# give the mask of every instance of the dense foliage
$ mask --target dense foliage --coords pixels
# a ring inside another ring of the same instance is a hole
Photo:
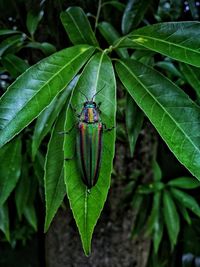
[[[67,195],[81,238],[84,251],[87,256],[91,250],[91,241],[94,228],[102,210],[108,193],[113,166],[116,132],[119,139],[120,126],[116,124],[117,100],[120,104],[126,117],[123,126],[126,130],[122,138],[130,147],[130,157],[133,157],[137,140],[143,126],[149,120],[155,128],[162,139],[156,141],[152,162],[152,180],[147,183],[139,182],[137,174],[127,180],[127,194],[138,214],[133,229],[133,238],[142,231],[153,240],[149,266],[169,266],[169,251],[176,253],[177,245],[180,238],[187,240],[186,234],[192,229],[188,225],[194,225],[200,216],[200,207],[198,203],[198,191],[200,176],[200,111],[199,107],[200,85],[199,79],[200,56],[199,47],[200,23],[195,21],[199,18],[198,8],[199,2],[189,1],[189,5],[179,0],[167,1],[143,1],[131,0],[126,2],[114,1],[77,1],[67,5],[61,1],[57,4],[50,1],[43,1],[32,9],[31,2],[24,3],[18,1],[8,9],[9,2],[0,4],[6,14],[2,14],[0,36],[1,75],[0,126],[0,228],[4,234],[2,240],[6,239],[14,246],[18,239],[26,240],[42,223],[38,208],[41,203],[46,207],[46,213],[44,230],[47,231],[66,194]],[[103,145],[102,165],[98,182],[89,192],[82,182],[78,168],[75,147],[77,117],[75,113],[79,114],[85,101],[84,94],[90,99],[100,90],[95,97],[95,102],[100,104],[102,123],[114,130],[103,133]],[[158,158],[164,141],[177,159],[175,163],[181,170],[176,177],[167,176],[165,164],[170,169],[167,159],[163,162]],[[193,252],[183,256],[183,261],[193,262],[198,253],[185,243],[183,253]],[[20,235],[18,230],[24,227],[26,231]],[[22,14],[24,8],[27,12],[26,18]],[[68,134],[59,134],[59,132],[68,132]],[[11,217],[15,218],[11,225]]]

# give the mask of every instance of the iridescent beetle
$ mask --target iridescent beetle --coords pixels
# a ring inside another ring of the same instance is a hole
[[[106,131],[111,131],[114,127],[107,129],[105,124],[101,122],[99,106],[93,101],[94,97],[105,87],[103,87],[89,100],[86,95],[81,92],[80,93],[85,96],[86,100],[87,100],[84,104],[83,108],[81,112],[78,116],[79,118],[77,134],[76,141],[76,149],[78,160],[78,164],[81,172],[82,182],[86,185],[88,189],[92,188],[97,182],[101,165],[102,151],[102,139],[103,129],[106,129]]]

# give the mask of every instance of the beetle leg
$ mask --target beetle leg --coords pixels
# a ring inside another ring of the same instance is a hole
[[[102,123],[103,126],[106,133],[107,132],[111,131],[116,127],[114,126],[110,127],[112,128],[107,128],[106,124]]]

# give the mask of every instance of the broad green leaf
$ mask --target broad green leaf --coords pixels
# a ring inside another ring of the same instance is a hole
[[[187,82],[192,86],[196,93],[198,98],[200,99],[200,69],[196,67],[192,66],[189,65],[184,63],[180,63],[180,69],[184,76]]]
[[[172,193],[174,197],[175,198],[187,208],[189,209],[198,216],[200,217],[200,207],[196,200],[190,195],[178,189],[172,188],[170,190]]]
[[[27,63],[22,59],[15,55],[11,54],[6,54],[6,55],[2,57],[2,63],[6,69],[10,74],[13,78],[15,78],[19,76],[21,74],[29,67],[28,63]]]
[[[98,28],[100,32],[105,39],[108,43],[110,45],[112,45],[116,40],[120,38],[120,34],[117,31],[113,26],[113,25],[107,22],[102,22],[98,24]],[[116,48],[116,53],[122,58],[128,58],[129,56],[127,49],[121,48],[117,49]]]
[[[163,196],[163,212],[164,218],[168,233],[171,245],[172,250],[175,244],[176,246],[177,240],[177,239],[180,229],[180,220],[179,215],[177,212],[177,210],[174,202],[172,198],[170,193],[168,191],[164,191]]]
[[[33,10],[28,12],[26,22],[26,26],[28,30],[31,35],[32,36],[33,36],[38,26],[38,25],[42,18],[44,14],[44,12],[45,11],[41,10],[38,12],[34,12]]]
[[[54,98],[50,105],[41,113],[36,122],[36,124],[34,130],[32,141],[32,158],[34,159],[40,145],[42,141],[47,134],[52,128],[52,126],[55,120],[59,114],[62,108],[65,103],[67,98],[71,92],[77,81],[78,77],[75,77],[70,83],[64,91],[59,94],[56,98]]]
[[[126,5],[122,19],[121,26],[122,32],[123,34],[127,34],[132,28],[136,28],[142,20],[145,13],[149,5],[150,1],[146,0],[128,0]]]
[[[185,189],[193,189],[199,187],[200,187],[200,182],[192,177],[181,177],[174,179],[168,182],[167,185],[175,187],[177,187]]]
[[[5,35],[10,35],[20,33],[19,31],[7,29],[0,29],[0,36]]]
[[[100,172],[97,184],[88,192],[87,188],[83,183],[80,176],[80,172],[77,165],[77,161],[75,153],[75,145],[76,127],[70,133],[65,135],[64,150],[65,154],[65,158],[72,159],[65,162],[65,181],[67,189],[67,193],[72,211],[78,227],[84,250],[86,255],[90,254],[91,246],[91,242],[93,231],[104,205],[110,185],[110,178],[112,170],[112,163],[114,155],[115,129],[103,133],[102,159]],[[94,101],[97,103],[101,102],[101,113],[100,115],[103,123],[109,128],[115,126],[116,100],[116,86],[113,68],[110,60],[105,53],[98,53],[93,56],[84,69],[76,86],[72,100],[72,105],[77,109],[77,113],[81,112],[83,104],[86,100],[80,91],[90,99],[94,96],[95,93],[102,89],[95,97]],[[65,131],[70,130],[76,124],[75,119],[76,116],[70,107],[67,112],[67,117]]]
[[[166,22],[140,28],[132,32],[129,36],[129,40],[135,45],[135,43],[141,45],[141,46],[157,52],[177,60],[196,66],[200,66],[200,50],[199,52],[200,42],[199,36],[200,34],[200,22]],[[121,41],[121,46],[123,45],[123,41]]]
[[[15,200],[18,216],[21,221],[22,215],[23,213],[28,200],[31,188],[30,185],[30,181],[28,165],[28,160],[27,156],[23,156],[21,176],[15,190]]]
[[[67,11],[62,12],[60,17],[63,25],[70,39],[73,44],[87,44],[95,46],[98,46],[98,42],[91,27],[87,17],[83,10],[79,7],[71,7],[66,10]]]
[[[2,206],[9,196],[15,187],[20,176],[21,170],[21,139],[17,138],[8,143],[7,145],[0,149],[0,206]]]
[[[162,172],[159,165],[158,166],[158,162],[154,159],[152,162],[152,166],[153,174],[154,181],[161,181],[162,177]]]
[[[14,50],[16,50],[12,52],[17,52],[17,48],[22,45],[22,44],[24,40],[24,38],[22,34],[19,34],[9,37],[1,42],[0,45],[0,58],[3,54],[11,52],[10,50],[14,47]]]
[[[139,109],[135,102],[129,94],[127,94],[126,103],[126,125],[128,136],[129,141],[130,153],[131,157],[133,157],[133,155],[137,139],[141,130],[144,118],[143,112]]]
[[[182,90],[158,72],[138,62],[131,60],[124,60],[118,62],[116,66],[117,71],[120,78],[125,87],[138,105],[145,113],[179,161],[195,176],[200,180],[200,109]]]
[[[9,217],[8,206],[7,202],[3,204],[0,208],[0,230],[4,233],[7,240],[10,241],[10,232],[9,228],[10,222]]]
[[[64,127],[66,112],[66,107],[64,107],[59,116],[53,129],[51,134],[51,138],[48,144],[48,148],[46,156],[45,165],[45,173],[44,177],[45,187],[46,212],[45,225],[45,232],[47,231],[53,218],[62,202],[64,197],[66,193],[66,189],[64,181],[64,150],[63,152],[64,135],[58,133],[63,131]]]
[[[58,93],[62,91],[73,78],[88,59],[94,51],[94,48],[86,45],[81,45],[68,48],[54,54],[38,63],[30,68],[15,81],[8,89],[4,95],[0,98],[0,147],[2,146],[11,139],[39,115],[51,102]]]
[[[38,49],[42,51],[45,56],[48,56],[56,52],[56,47],[50,43],[46,42],[41,42],[43,43],[37,42],[29,42],[25,47],[36,49]]]

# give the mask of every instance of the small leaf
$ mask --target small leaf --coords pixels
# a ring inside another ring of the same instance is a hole
[[[26,22],[26,26],[28,30],[31,35],[32,36],[33,36],[38,26],[38,25],[42,18],[44,14],[44,11],[42,10],[38,11],[40,12],[35,12],[32,10],[33,11],[29,11],[27,17]]]
[[[122,19],[122,26],[121,24],[122,32],[123,34],[127,34],[132,28],[136,28],[142,20],[145,13],[149,5],[150,1],[146,0],[128,0],[126,5]]]
[[[174,179],[168,182],[167,185],[175,187],[177,187],[185,189],[192,189],[200,187],[200,182],[192,177],[180,177],[175,179]]]
[[[128,136],[129,141],[130,153],[131,157],[133,157],[135,147],[136,143],[137,140],[143,124],[144,116],[143,112],[140,110],[135,102],[129,94],[127,94],[126,103],[126,125]]]
[[[15,51],[13,51],[13,53],[18,51],[18,46],[19,48],[22,44],[24,39],[22,35],[23,34],[19,34],[17,35],[16,35],[9,37],[1,42],[0,45],[0,57],[4,54],[11,52],[12,51],[10,51],[13,47]]]
[[[0,150],[0,206],[2,206],[9,196],[15,187],[20,176],[21,170],[21,141],[18,137],[5,146]]]
[[[31,226],[32,226],[35,231],[37,231],[37,217],[34,205],[32,204],[34,203],[30,203],[27,205],[26,206],[24,210],[24,215],[27,220]]]
[[[154,181],[161,181],[162,177],[162,172],[159,165],[158,166],[158,162],[154,159],[152,162],[152,166],[153,172]]]
[[[95,49],[86,45],[79,45],[81,46],[76,46],[62,50],[41,61],[30,68],[15,81],[8,89],[4,95],[0,98],[0,148],[23,129],[45,109],[51,102],[57,94],[62,91],[73,78],[88,59]]]
[[[156,62],[155,66],[156,66],[168,72],[174,76],[176,77],[183,78],[182,74],[180,72],[171,61],[158,61],[160,62]]]
[[[179,215],[177,212],[177,210],[173,200],[170,193],[168,191],[164,191],[163,196],[163,212],[164,218],[168,233],[171,244],[171,248],[173,249],[177,242],[177,238],[180,230],[180,220]]]
[[[102,22],[98,24],[98,28],[100,32],[105,39],[108,43],[110,45],[112,45],[118,38],[119,40],[120,35],[117,31],[113,26],[113,25],[107,22]],[[128,58],[129,56],[127,49],[121,48],[117,49],[116,48],[116,53],[122,58]]]
[[[198,216],[200,217],[200,207],[196,200],[190,195],[178,189],[172,188],[170,190],[172,193],[174,197],[175,198],[187,208],[189,209]]]
[[[10,241],[10,234],[9,225],[10,223],[9,218],[8,207],[7,202],[3,204],[0,208],[0,230],[4,233],[7,240]]]
[[[36,124],[34,130],[32,141],[32,158],[34,159],[40,145],[42,141],[47,134],[52,128],[52,126],[56,118],[59,114],[62,108],[65,103],[67,98],[71,92],[77,81],[78,77],[75,77],[70,83],[64,91],[59,94],[56,98],[54,98],[50,105],[41,113],[36,122]]]
[[[66,10],[67,11],[62,12],[60,17],[63,25],[72,43],[76,45],[77,44],[87,44],[95,46],[98,46],[98,42],[91,27],[87,17],[84,12],[80,7],[71,7]]]
[[[13,30],[7,29],[1,29],[0,32],[0,36],[6,35],[10,35],[20,33],[20,31]]]
[[[198,20],[199,18],[199,9],[198,8],[195,0],[188,0],[187,3],[188,1],[189,8],[191,12],[192,16],[194,20]]]
[[[196,178],[200,180],[200,120],[200,109],[181,89],[158,72],[137,61],[130,60],[121,60],[116,66],[117,72],[124,86],[139,106],[145,113],[176,157]]]
[[[64,130],[64,126],[66,113],[66,107],[64,107],[58,118],[54,127],[52,131],[51,138],[48,144],[48,148],[45,163],[45,174],[44,178],[45,184],[45,191],[46,209],[45,228],[45,232],[47,231],[53,218],[62,202],[64,197],[66,193],[66,189],[64,181],[64,150],[63,152],[64,135],[58,134]]]
[[[115,133],[115,128],[111,131],[103,133],[102,161],[98,180],[97,184],[91,188],[90,193],[88,193],[87,187],[83,184],[75,155],[76,139],[76,127],[69,134],[65,135],[64,148],[65,158],[73,158],[70,160],[65,161],[65,181],[67,189],[67,193],[72,211],[79,230],[84,250],[86,255],[89,255],[91,248],[91,242],[93,231],[104,205],[110,185],[110,180],[112,169],[112,164],[114,155]],[[110,58],[104,53],[96,53],[91,59],[85,67],[79,79],[72,98],[72,104],[77,110],[77,114],[81,112],[85,98],[80,92],[79,90],[90,99],[101,89],[103,90],[97,94],[94,101],[97,103],[101,102],[101,121],[109,128],[115,126],[116,100],[116,86],[114,72]],[[67,112],[65,131],[69,130],[76,124],[74,112],[69,108]]]
[[[25,71],[29,66],[24,60],[15,55],[11,54],[6,54],[6,55],[2,57],[2,63],[6,69],[10,74],[13,78],[15,78],[17,77]]]
[[[125,4],[123,4],[117,1],[109,1],[102,3],[101,7],[103,8],[104,7],[107,5],[110,5],[117,9],[117,10],[122,11],[125,9]]]
[[[192,66],[189,65],[184,63],[180,63],[180,69],[184,76],[186,80],[192,87],[195,91],[197,95],[197,96],[200,100],[200,79],[199,81],[200,73],[200,69],[196,67]]]
[[[23,213],[28,200],[31,188],[30,185],[30,179],[28,169],[28,161],[27,156],[23,156],[22,167],[22,171],[20,179],[16,187],[15,192],[15,201],[17,209],[18,216],[21,221],[22,215]]]
[[[186,208],[184,208],[186,207],[182,205],[182,203],[177,201],[176,204],[176,205],[178,208],[183,217],[188,224],[191,225],[192,222],[188,212]]]
[[[29,42],[25,47],[36,49],[38,49],[42,51],[45,56],[48,56],[56,52],[56,47],[50,43],[46,42],[41,42],[43,43],[37,42]]]

